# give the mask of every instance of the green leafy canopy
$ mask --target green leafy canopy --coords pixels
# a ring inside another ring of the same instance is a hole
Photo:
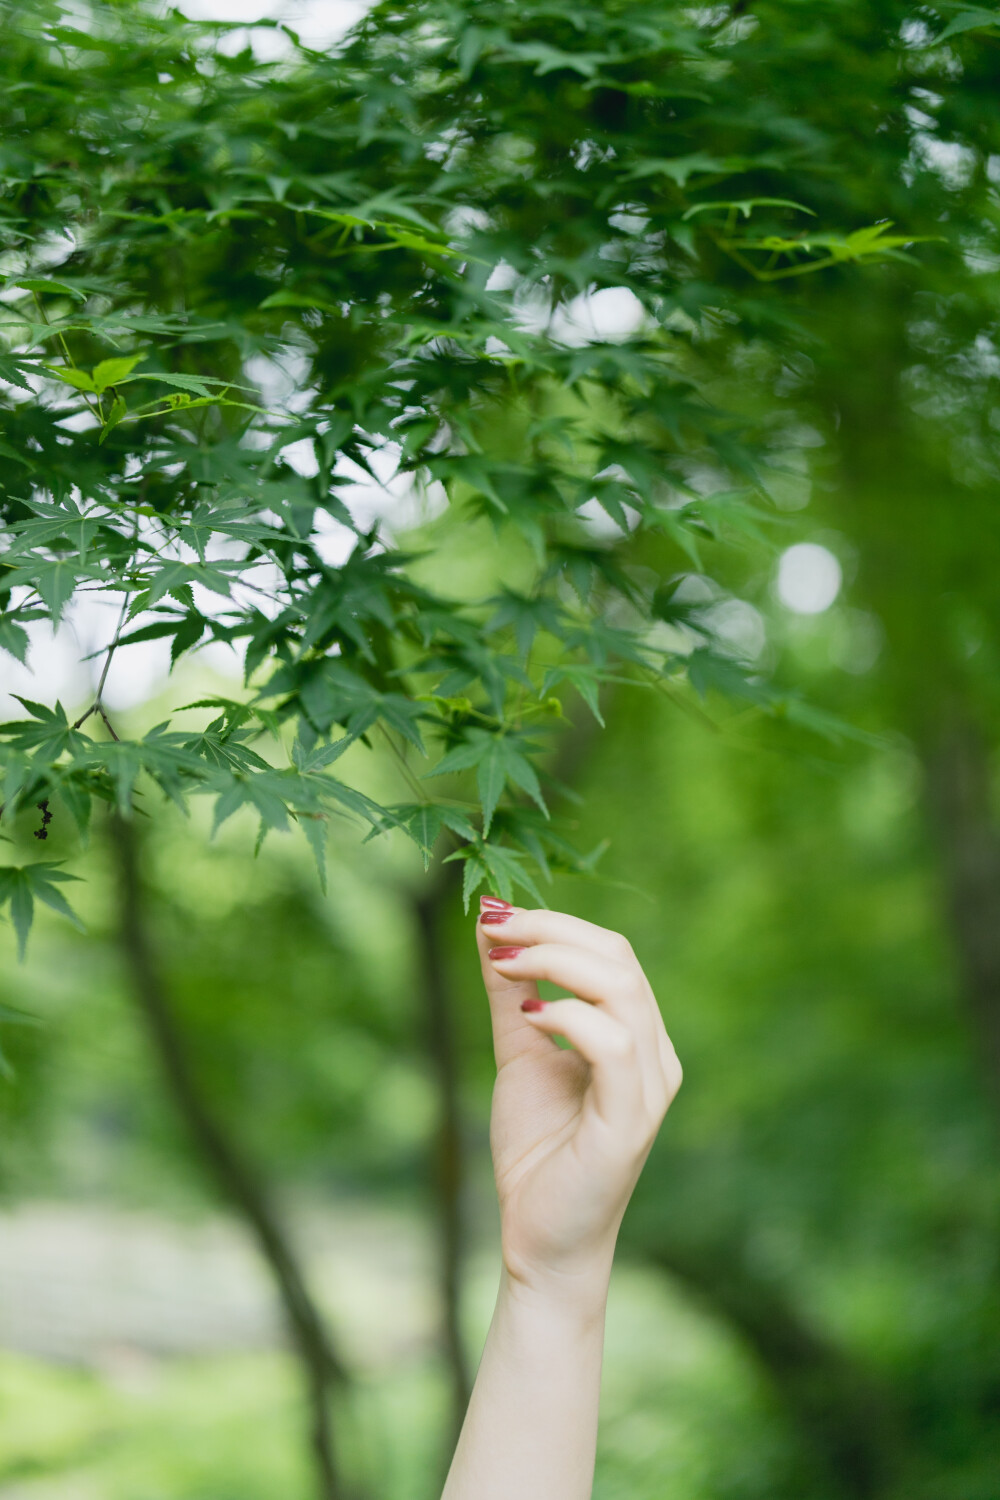
[[[321,863],[328,818],[337,813],[407,834],[427,857],[444,834],[466,866],[466,899],[483,880],[539,898],[534,876],[589,865],[549,824],[544,755],[573,695],[599,718],[602,685],[632,681],[710,687],[784,715],[788,702],[718,645],[704,611],[663,611],[672,580],[759,534],[768,509],[772,434],[720,409],[713,396],[713,349],[750,319],[761,329],[760,282],[904,255],[908,228],[832,223],[807,195],[830,172],[827,144],[777,127],[734,87],[754,32],[725,14],[667,5],[428,0],[405,7],[376,6],[337,53],[316,53],[288,36],[288,55],[269,63],[227,46],[228,31],[138,2],[82,7],[0,0],[2,294],[0,320],[0,650],[24,663],[35,622],[59,623],[83,596],[111,604],[103,663],[139,640],[169,639],[174,663],[213,640],[238,648],[245,660],[245,697],[203,704],[204,728],[157,727],[122,739],[98,694],[75,721],[43,692],[0,731],[4,819],[49,797],[86,833],[95,798],[126,816],[153,787],[182,807],[193,794],[215,798],[215,825],[250,807],[265,831],[300,824]],[[495,597],[457,597],[420,581],[419,560],[352,504],[354,482],[384,482],[387,464],[416,491],[433,485],[448,501],[438,538],[474,519],[494,527],[498,552],[522,558]],[[395,758],[407,800],[385,806],[345,783],[333,769],[344,748],[360,741]],[[2,891],[23,945],[35,898],[67,911],[51,864],[4,869]],[[635,331],[602,336],[585,324],[595,293],[627,291]],[[330,525],[349,538],[343,562],[329,562]],[[272,393],[284,370],[293,389],[283,401]]]

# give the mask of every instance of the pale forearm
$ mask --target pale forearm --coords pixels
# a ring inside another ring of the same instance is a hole
[[[603,1274],[584,1286],[547,1292],[524,1288],[504,1273],[494,1314],[469,1408],[442,1500],[591,1500],[595,1457],[607,1282]]]

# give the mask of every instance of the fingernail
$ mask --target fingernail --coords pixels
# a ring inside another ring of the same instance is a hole
[[[524,950],[524,946],[502,946],[489,949],[488,955],[491,961],[497,962],[510,960],[517,957]]]
[[[513,914],[513,910],[505,910],[486,908],[481,913],[478,920],[481,924],[497,925],[509,919]]]
[[[538,1012],[544,1009],[547,1002],[537,999],[527,999],[521,1003],[520,1009],[524,1012]]]
[[[512,904],[492,895],[485,895],[480,897],[480,902],[481,908],[489,908],[507,910],[512,910]]]

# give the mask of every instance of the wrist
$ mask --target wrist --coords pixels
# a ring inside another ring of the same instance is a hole
[[[516,1272],[506,1265],[502,1269],[498,1294],[498,1307],[517,1313],[522,1311],[533,1317],[585,1324],[595,1322],[603,1324],[609,1287],[612,1255],[588,1265],[570,1270],[548,1270],[524,1274]]]
[[[500,1289],[506,1285],[512,1293],[538,1302],[584,1309],[605,1304],[617,1240],[618,1223],[603,1232],[570,1245],[564,1242],[554,1254],[530,1253],[525,1246],[511,1241],[505,1233],[501,1237],[503,1274]]]

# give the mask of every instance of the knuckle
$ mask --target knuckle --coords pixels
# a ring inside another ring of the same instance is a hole
[[[620,933],[614,932],[611,936],[611,948],[614,955],[619,961],[630,961],[635,957],[633,948],[629,941]]]
[[[631,1032],[624,1027],[618,1027],[609,1035],[606,1046],[607,1052],[618,1061],[629,1061],[633,1059],[636,1053],[635,1042]]]

